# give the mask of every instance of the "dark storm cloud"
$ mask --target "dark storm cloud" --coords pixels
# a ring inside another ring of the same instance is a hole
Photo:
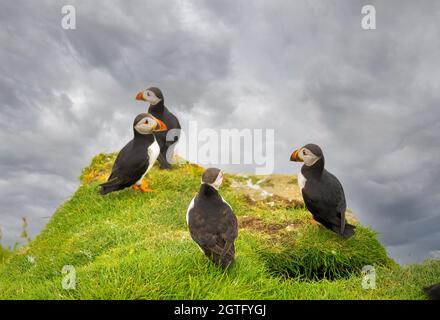
[[[155,84],[164,90],[166,102],[180,117],[185,129],[189,120],[197,120],[200,128],[276,128],[276,172],[297,172],[300,168],[287,160],[292,149],[312,141],[321,144],[326,156],[328,169],[336,174],[344,184],[349,204],[361,221],[379,231],[390,253],[402,262],[420,260],[439,250],[439,233],[440,215],[437,208],[440,203],[438,133],[440,128],[439,95],[440,43],[438,39],[440,7],[437,1],[370,1],[377,9],[377,30],[365,31],[360,28],[362,1],[212,1],[191,1],[69,1],[77,10],[77,30],[63,30],[60,25],[62,1],[18,1],[2,4],[0,38],[1,147],[0,178],[2,207],[0,224],[10,244],[19,232],[20,216],[28,216],[33,236],[42,226],[55,207],[75,189],[80,170],[97,152],[118,150],[131,135],[130,125],[135,114],[147,107],[133,100],[136,91]]]
[[[189,111],[212,81],[221,81],[229,72],[229,48],[227,42],[228,33],[213,27],[218,22],[211,20],[209,24],[193,26],[195,16],[191,16],[192,8],[178,3],[161,1],[120,3],[72,1],[77,11],[77,30],[65,30],[61,28],[61,8],[66,2],[41,1],[37,4],[29,1],[2,4],[0,39],[4,45],[0,51],[1,70],[0,85],[1,98],[0,135],[2,141],[0,166],[2,190],[0,196],[2,206],[0,224],[7,243],[14,242],[19,234],[21,216],[28,217],[32,235],[36,234],[59,203],[74,191],[80,171],[96,152],[117,150],[130,137],[132,119],[135,114],[145,110],[146,106],[134,101],[135,92],[153,84],[165,88],[164,92],[175,98],[166,101]]]

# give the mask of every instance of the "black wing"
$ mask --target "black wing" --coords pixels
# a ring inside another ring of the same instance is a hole
[[[234,242],[238,235],[238,225],[237,220],[230,206],[222,201],[200,201],[198,195],[195,199],[193,208],[189,211],[188,218],[188,223],[191,235],[194,241],[198,244],[205,254],[211,258],[217,263],[225,267],[231,264],[234,258],[235,252]]]
[[[138,181],[143,175],[149,166],[148,148],[143,148],[135,149],[133,141],[130,141],[119,153],[112,168],[112,172],[107,182],[101,184],[101,194],[104,194],[129,187]]]
[[[315,219],[326,227],[336,232],[343,234],[347,225],[345,219],[346,203],[344,191],[342,185],[336,177],[324,169],[320,181],[308,181],[303,189],[303,197],[307,208],[313,215]]]

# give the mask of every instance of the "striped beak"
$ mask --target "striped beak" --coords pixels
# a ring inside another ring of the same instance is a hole
[[[303,162],[303,160],[300,156],[299,153],[300,149],[295,150],[291,155],[290,160],[290,161],[299,162]]]
[[[143,92],[141,91],[139,92],[138,92],[136,96],[136,100],[146,101],[146,100],[143,96]]]
[[[152,130],[155,132],[160,132],[168,130],[168,129],[165,123],[159,119],[155,117],[154,118],[157,123],[156,127]]]

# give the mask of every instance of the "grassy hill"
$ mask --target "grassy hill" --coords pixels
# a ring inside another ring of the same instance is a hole
[[[440,281],[440,261],[428,261],[420,265],[401,267],[388,258],[382,245],[377,241],[375,232],[358,224],[357,235],[346,241],[317,225],[310,224],[310,216],[299,199],[291,199],[273,192],[260,199],[247,192],[265,186],[273,189],[282,178],[294,189],[296,177],[246,177],[228,174],[221,189],[222,195],[233,207],[239,219],[239,236],[236,243],[236,263],[227,270],[220,269],[203,256],[191,239],[185,223],[186,208],[198,189],[203,168],[185,162],[175,166],[172,171],[153,170],[147,178],[155,192],[145,194],[129,189],[103,197],[98,194],[98,184],[108,176],[115,155],[102,154],[95,157],[90,166],[84,169],[81,178],[81,185],[75,194],[59,208],[41,234],[27,245],[12,253],[0,255],[0,298],[5,299],[425,299],[421,287]],[[374,265],[376,269],[376,289],[366,290],[361,287],[362,277],[361,270],[364,265]],[[64,275],[61,271],[65,265],[74,266],[76,271],[76,290],[64,290],[61,285]],[[245,181],[251,181],[251,187],[244,187]]]

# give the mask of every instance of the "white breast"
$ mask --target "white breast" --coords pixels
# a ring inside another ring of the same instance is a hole
[[[194,207],[194,202],[195,198],[193,198],[187,210],[186,215],[186,220],[188,226],[189,224],[189,214],[190,210]]]
[[[147,152],[149,157],[149,165],[147,169],[143,175],[136,183],[137,185],[141,185],[143,179],[147,174],[153,166],[158,157],[160,152],[160,148],[156,140],[149,146],[149,147]]]
[[[298,184],[301,190],[304,188],[307,180],[302,174],[301,171],[298,175]]]
[[[150,145],[150,146],[148,149],[149,162],[149,166],[146,172],[147,174],[148,172],[154,164],[158,157],[160,153],[160,148],[156,140]]]

